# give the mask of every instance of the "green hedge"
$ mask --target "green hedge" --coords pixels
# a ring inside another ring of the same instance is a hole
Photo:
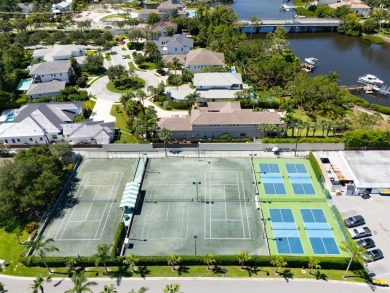
[[[343,142],[342,138],[338,137],[299,137],[298,139],[298,143],[341,143]],[[296,143],[296,138],[271,138],[267,137],[262,139],[262,143]]]
[[[380,105],[376,104],[372,104],[371,103],[370,108],[378,112],[385,114],[390,115],[390,107]]]
[[[348,97],[348,101],[349,101],[355,105],[360,106],[366,108],[368,108],[370,104],[368,104],[370,103],[362,98],[355,96],[351,94],[349,94]]]
[[[380,130],[357,130],[353,131],[349,131],[345,132],[343,140],[344,140],[346,146],[351,147],[390,147],[390,132],[385,130],[384,131]]]
[[[319,164],[317,160],[311,151],[309,154],[309,161],[312,167],[316,177],[319,182],[323,176],[322,171]]]
[[[120,222],[117,229],[115,234],[112,248],[111,252],[111,256],[115,257],[116,256],[119,254],[117,253],[121,251],[122,244],[125,238],[125,234],[126,230],[125,227],[125,223],[122,221],[120,221]]]
[[[185,102],[176,102],[172,100],[168,99],[167,100],[168,102],[170,107],[174,108],[172,109],[189,110],[187,109],[191,108],[191,103]]]
[[[237,138],[223,139],[219,138],[209,139],[191,139],[190,142],[193,143],[200,143],[198,142],[205,143],[243,143],[252,142],[252,139],[247,137],[242,137],[244,138]]]
[[[340,214],[336,206],[334,204],[331,208],[333,214],[336,220],[337,221],[341,231],[343,235],[345,240],[346,240],[349,244],[352,240],[348,231]]]
[[[322,269],[331,269],[344,270],[348,264],[349,258],[339,257],[317,257],[321,263]],[[138,256],[139,260],[136,265],[143,266],[168,266],[167,256]],[[288,268],[294,268],[307,267],[309,260],[309,256],[284,256],[284,260],[288,263]],[[216,264],[220,266],[231,266],[240,265],[236,255],[221,255],[219,256],[215,256]],[[181,260],[180,264],[185,266],[204,265],[204,256],[180,256]],[[270,262],[273,256],[257,256],[256,259],[252,256],[251,260],[245,263],[248,265],[254,265],[256,261],[256,266],[270,266]],[[69,259],[65,257],[47,257],[45,260],[49,267],[66,267],[66,261]],[[20,261],[24,264],[31,267],[37,266],[44,267],[41,258],[33,256],[28,264],[28,257],[23,257]],[[78,265],[89,267],[95,267],[95,257],[81,257]],[[109,266],[116,266],[123,265],[124,257],[112,257],[105,263]],[[361,263],[354,261],[351,266],[352,270],[363,268]]]

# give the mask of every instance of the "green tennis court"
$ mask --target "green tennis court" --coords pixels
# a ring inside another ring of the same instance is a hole
[[[88,256],[95,253],[97,245],[103,243],[112,244],[115,232],[121,217],[121,210],[119,206],[125,184],[132,180],[135,169],[136,159],[85,159],[79,167],[73,180],[67,196],[56,211],[49,225],[44,232],[44,238],[53,238],[55,241],[55,246],[59,248],[61,252],[52,255],[72,256],[83,255]]]
[[[126,253],[133,253],[137,255],[167,255],[173,253],[184,255],[201,255],[207,252],[219,255],[224,254],[235,254],[239,251],[245,250],[252,254],[268,254],[266,240],[262,238],[263,232],[261,222],[261,215],[254,202],[255,189],[250,159],[226,158],[216,158],[204,160],[174,158],[176,159],[150,159],[145,174],[141,190],[143,201],[142,207],[136,213],[130,233],[130,247]]]

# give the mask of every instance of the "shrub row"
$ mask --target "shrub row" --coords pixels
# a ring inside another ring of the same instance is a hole
[[[342,138],[338,137],[299,137],[298,140],[299,143],[341,143],[343,142]],[[268,137],[262,139],[262,143],[296,143],[296,138],[268,138]]]
[[[322,171],[318,162],[312,152],[310,152],[309,155],[309,161],[317,179],[318,180],[320,180],[322,176]]]
[[[384,131],[380,130],[357,130],[353,131],[347,131],[344,135],[343,141],[344,141],[346,146],[351,147],[390,147],[390,132],[385,130]]]
[[[390,107],[380,105],[376,104],[372,104],[371,103],[370,108],[378,112],[385,114],[390,115]]]
[[[348,100],[355,105],[360,106],[366,108],[368,108],[370,104],[369,103],[368,101],[367,101],[362,98],[355,96],[351,94],[348,95]]]
[[[352,241],[349,233],[339,212],[336,206],[334,204],[331,208],[333,214],[338,224],[343,235],[345,240],[349,243]]]
[[[316,257],[321,263],[321,269],[335,269],[342,270],[346,268],[350,258],[338,257]],[[138,256],[139,260],[136,264],[142,266],[168,266],[167,256]],[[284,260],[289,264],[286,265],[290,268],[296,268],[307,267],[310,258],[306,256],[284,256]],[[216,265],[223,266],[240,265],[236,255],[221,255],[216,257],[215,255]],[[181,260],[180,264],[185,266],[204,265],[204,256],[180,256]],[[248,265],[269,266],[273,256],[252,256],[251,260],[250,260],[244,264]],[[47,257],[45,260],[49,267],[66,267],[66,261],[70,258],[58,257]],[[24,264],[32,267],[36,266],[45,267],[40,257],[32,257],[29,263],[27,257],[23,257],[20,261]],[[80,257],[79,265],[86,266],[95,266],[95,257]],[[118,266],[123,264],[124,257],[112,257],[105,263],[109,266]],[[362,269],[362,264],[356,261],[351,264],[351,269]]]
[[[209,139],[191,139],[190,142],[193,143],[200,143],[198,142],[205,143],[241,143],[252,142],[252,139],[247,137],[242,137],[244,138],[235,138],[223,139],[219,138]]]
[[[122,221],[120,221],[120,222],[117,229],[115,234],[112,248],[111,252],[111,256],[117,256],[121,249],[122,244],[125,238],[126,229],[125,228],[125,223]]]
[[[191,103],[187,102],[178,102],[168,99],[167,100],[168,102],[170,107],[172,107],[174,109],[185,110],[189,110],[187,109],[191,108]]]
[[[257,102],[253,103],[253,101],[246,99],[240,99],[240,102],[241,108],[246,109],[258,108],[267,109],[278,109],[280,105],[279,106],[279,102],[276,100],[272,100],[268,101],[264,100],[260,100]]]

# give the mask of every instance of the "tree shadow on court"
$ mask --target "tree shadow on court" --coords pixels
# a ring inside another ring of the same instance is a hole
[[[281,272],[278,274],[286,280],[286,282],[289,282],[289,279],[293,279],[293,274],[291,270],[289,269],[284,269],[283,272]]]
[[[72,208],[79,203],[79,199],[75,198],[75,196],[77,188],[77,184],[79,183],[80,179],[74,177],[66,188],[66,194],[61,198],[60,198],[56,204],[55,208],[50,216],[48,223],[50,223],[54,220],[59,218],[63,218],[65,214],[66,210]],[[63,192],[65,191],[59,191],[61,192],[59,193]]]
[[[328,276],[326,274],[322,273],[321,273],[318,269],[314,275],[317,281],[318,280],[322,280],[327,281]]]
[[[138,266],[138,268],[136,272],[134,273],[136,274],[143,278],[147,278],[145,277],[150,274],[150,270],[145,266]]]
[[[182,276],[185,273],[189,273],[189,269],[190,269],[188,266],[180,265],[178,269],[177,268],[177,272],[178,276]]]

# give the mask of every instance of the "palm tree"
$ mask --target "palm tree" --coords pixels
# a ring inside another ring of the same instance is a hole
[[[158,134],[159,138],[164,142],[165,155],[167,158],[167,152],[166,145],[167,141],[171,139],[172,134],[171,130],[168,129],[164,127],[164,128],[161,129]]]
[[[181,64],[179,59],[175,57],[174,57],[171,62],[168,63],[168,68],[174,70],[174,74],[176,75],[177,70],[181,69],[182,68],[182,64]]]
[[[321,268],[319,259],[313,256],[312,255],[309,259],[308,268],[310,269],[309,274],[312,274],[312,271],[315,267],[315,269],[319,269]]]
[[[110,253],[111,245],[110,245],[103,243],[104,244],[99,244],[97,247],[97,249],[95,265],[98,267],[100,262],[102,262],[105,270],[105,274],[108,274],[108,270],[106,265],[106,261],[109,259],[110,255]]]
[[[127,92],[123,94],[122,95],[120,99],[121,104],[125,105],[128,101],[134,99],[135,97],[135,96],[134,92],[129,92],[131,91]]]
[[[243,269],[245,262],[249,261],[251,258],[251,257],[247,251],[242,251],[241,253],[241,251],[237,253],[237,257],[239,262],[241,266],[241,269]]]
[[[152,41],[147,41],[144,46],[144,52],[147,57],[155,59],[154,60],[155,63],[157,59],[160,55],[160,51],[158,49],[157,45]]]
[[[167,260],[168,264],[168,265],[172,266],[172,270],[176,270],[176,265],[180,263],[181,259],[181,258],[176,255],[177,254],[171,253],[173,254],[169,255]]]
[[[45,282],[50,283],[52,281],[51,276],[50,276],[46,278],[42,277],[43,276],[39,276],[32,282],[34,283],[30,285],[30,289],[32,290],[32,293],[38,293],[40,289],[41,293],[44,293],[44,290],[43,285]]]
[[[342,243],[340,247],[340,249],[349,253],[350,255],[350,260],[348,264],[347,268],[343,276],[343,278],[346,278],[350,267],[353,261],[354,260],[361,261],[359,262],[363,261],[363,256],[365,255],[366,249],[360,246],[359,247],[355,241],[345,242],[347,241],[342,241]]]
[[[196,92],[191,93],[184,97],[185,101],[186,100],[192,105],[196,102],[200,100],[201,96],[201,95],[198,91],[194,91]]]
[[[97,283],[93,281],[88,281],[86,277],[85,279],[84,272],[85,271],[81,271],[74,274],[73,273],[72,280],[74,286],[73,288],[66,291],[64,292],[67,293],[80,293],[89,292],[93,293],[94,292],[90,289],[90,285],[91,286],[97,285]]]
[[[166,293],[179,293],[180,291],[180,285],[178,283],[174,283],[172,284],[168,284],[164,287],[163,292]]]
[[[112,284],[109,285],[111,286],[105,285],[103,291],[100,292],[102,293],[115,293],[119,292],[117,291],[115,286]]]
[[[42,236],[38,236],[34,239],[30,240],[26,243],[26,249],[31,250],[36,253],[36,255],[40,257],[46,268],[48,269],[49,273],[52,273],[45,260],[46,254],[46,252],[50,252],[59,251],[59,249],[53,245],[49,245],[54,242],[54,239],[50,238],[49,238],[45,240],[44,241]],[[30,257],[31,258],[32,254]]]
[[[141,90],[137,90],[136,95],[141,102],[142,104],[143,107],[144,105],[144,100],[145,100],[147,96],[145,92],[144,91],[140,89]]]
[[[279,255],[275,256],[274,256],[271,261],[270,264],[276,267],[275,272],[276,273],[278,273],[279,268],[285,267],[287,264],[287,262],[285,262],[283,257]]]
[[[310,123],[310,128],[312,131],[312,136],[315,136],[315,134],[318,128],[318,123],[315,121]]]
[[[9,291],[5,289],[4,284],[0,282],[0,293],[6,293]]]
[[[214,264],[216,262],[215,257],[211,254],[207,252],[204,257],[204,262],[207,266],[208,271],[210,269],[210,265]]]
[[[135,267],[138,261],[139,261],[139,257],[138,259],[134,254],[129,254],[131,255],[127,255],[125,261],[124,260],[125,264],[126,264],[130,266],[133,273],[135,272]]]

